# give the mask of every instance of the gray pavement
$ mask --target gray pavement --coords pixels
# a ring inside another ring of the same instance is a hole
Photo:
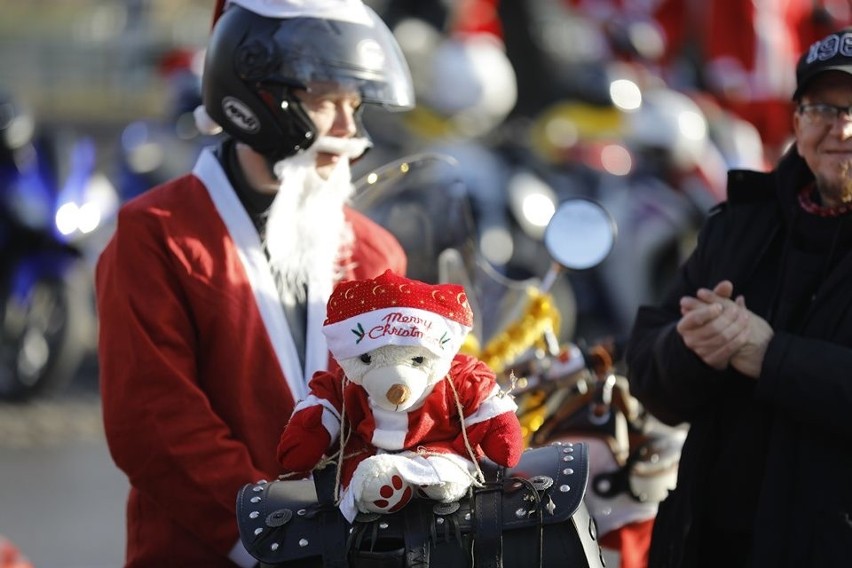
[[[115,568],[123,565],[125,535],[124,510],[127,488],[126,477],[111,463],[101,427],[100,401],[88,377],[83,384],[56,398],[25,405],[0,404],[0,532],[18,546],[36,568]]]

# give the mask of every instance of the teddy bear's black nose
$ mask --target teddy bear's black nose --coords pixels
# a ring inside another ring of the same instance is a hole
[[[393,405],[398,406],[404,403],[410,397],[410,390],[406,385],[400,384],[394,384],[387,390],[386,397]]]

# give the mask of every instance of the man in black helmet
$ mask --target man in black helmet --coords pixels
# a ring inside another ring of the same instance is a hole
[[[677,487],[660,506],[652,537],[650,567],[783,567],[852,566],[852,341],[852,39],[852,29],[844,29],[815,42],[799,59],[796,71],[794,143],[771,173],[736,171],[729,176],[728,199],[710,215],[697,246],[659,307],[642,307],[638,313],[626,353],[631,391],[658,417],[670,423],[690,422],[690,432],[683,448]]]
[[[203,151],[192,173],[153,189],[128,203],[119,214],[117,231],[99,261],[97,275],[100,340],[99,349],[104,422],[111,455],[130,480],[126,565],[130,567],[192,566],[225,567],[254,565],[238,540],[235,507],[237,490],[244,484],[278,476],[275,452],[279,435],[313,373],[331,364],[321,331],[327,299],[337,281],[378,276],[389,268],[403,275],[407,263],[401,247],[390,234],[345,205],[352,189],[348,164],[370,145],[359,120],[362,104],[406,109],[413,104],[409,72],[387,27],[359,0],[230,0],[215,23],[207,51],[198,121],[207,128],[220,127],[227,134],[219,146]]]

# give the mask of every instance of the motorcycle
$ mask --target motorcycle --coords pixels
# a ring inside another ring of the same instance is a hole
[[[591,197],[601,203],[617,221],[623,235],[610,256],[598,267],[571,279],[580,304],[592,313],[580,313],[583,334],[625,336],[639,305],[658,301],[666,285],[693,247],[699,228],[712,207],[725,198],[727,171],[732,168],[762,169],[765,165],[759,134],[751,125],[720,108],[693,90],[680,90],[667,80],[661,60],[665,40],[653,25],[648,3],[502,0],[497,11],[503,24],[507,54],[518,66],[519,102],[511,120],[527,119],[529,138],[511,130],[507,139],[520,174],[508,177],[509,202],[520,229],[515,239],[526,251],[535,249],[546,224],[546,213],[565,199],[578,196]],[[533,212],[531,203],[541,203]],[[535,257],[525,252],[520,257]]]
[[[528,294],[529,287],[526,282],[508,277],[494,266],[483,253],[478,224],[480,217],[476,215],[467,175],[463,172],[460,161],[449,154],[425,152],[405,157],[368,172],[357,182],[353,205],[395,235],[406,251],[409,261],[408,276],[427,282],[459,282],[469,287],[474,315],[474,332],[470,339],[490,337],[512,308],[497,307],[516,305]],[[557,278],[551,283],[550,296],[562,315],[561,324],[553,330],[560,341],[571,337],[576,317],[574,294],[568,279]],[[457,270],[452,268],[453,262],[460,262],[463,266]]]
[[[549,258],[541,239],[551,215],[563,200],[581,196],[596,199],[613,215],[626,238],[620,239],[609,257],[599,267],[560,278],[552,292],[562,307],[574,302],[578,317],[566,320],[561,339],[568,340],[576,326],[585,337],[626,336],[638,305],[657,301],[666,284],[693,247],[701,224],[712,206],[724,198],[727,168],[758,165],[759,136],[749,136],[742,121],[718,112],[707,114],[708,104],[667,86],[654,61],[661,39],[647,36],[654,26],[633,11],[628,19],[614,6],[587,11],[589,3],[544,0],[530,3],[511,0],[488,3],[495,13],[474,10],[465,4],[388,2],[386,12],[411,66],[418,103],[413,112],[382,117],[376,124],[377,151],[408,153],[418,148],[451,155],[466,165],[462,173],[472,201],[481,252],[501,274],[518,281],[545,273]],[[490,17],[502,24],[502,41],[476,27]],[[463,15],[480,14],[465,34]],[[570,282],[571,295],[559,292],[564,282]]]
[[[647,413],[629,391],[627,380],[617,369],[620,353],[617,345],[607,342],[586,346],[583,341],[560,343],[553,340],[550,322],[557,318],[553,311],[544,309],[550,284],[563,270],[582,271],[599,266],[614,249],[616,225],[609,213],[595,202],[583,199],[562,202],[547,226],[543,240],[553,260],[549,271],[538,285],[531,284],[534,292],[524,311],[486,344],[480,355],[514,391],[522,425],[530,447],[536,447],[558,442],[584,443],[590,450],[590,483],[584,499],[596,523],[602,547],[618,552],[622,568],[646,566],[652,528],[658,505],[675,485],[680,453],[687,432],[665,426]]]
[[[596,523],[601,544],[620,557],[623,568],[642,566],[650,543],[650,532],[659,503],[674,486],[685,430],[668,428],[646,412],[630,393],[627,380],[619,370],[619,347],[608,340],[588,346],[582,338],[562,339],[558,331],[577,314],[563,307],[551,294],[554,284],[599,268],[616,249],[618,225],[607,210],[588,198],[567,199],[553,212],[540,239],[548,254],[549,267],[545,276],[514,281],[493,268],[478,250],[462,176],[457,172],[461,164],[446,156],[421,155],[441,168],[417,168],[411,158],[397,162],[383,173],[366,176],[354,204],[398,236],[411,257],[413,269],[434,282],[452,282],[464,284],[475,315],[474,328],[462,350],[481,359],[498,374],[498,381],[514,395],[528,447],[581,442],[589,448],[590,480],[584,499]]]
[[[2,251],[0,287],[0,398],[11,401],[25,401],[59,392],[73,379],[87,355],[93,352],[96,341],[96,325],[92,271],[99,249],[110,231],[109,223],[119,204],[115,190],[105,177],[96,173],[95,143],[87,137],[69,140],[58,135],[37,134],[31,117],[8,97],[0,101],[0,244]]]

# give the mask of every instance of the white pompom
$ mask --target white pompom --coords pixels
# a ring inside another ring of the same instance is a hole
[[[222,131],[222,127],[211,118],[203,105],[200,105],[193,111],[196,127],[201,134],[208,135],[216,135]]]

